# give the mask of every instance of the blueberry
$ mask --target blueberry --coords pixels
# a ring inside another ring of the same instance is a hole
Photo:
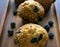
[[[45,25],[44,27],[47,31],[48,33],[50,29],[50,26],[49,25]]]
[[[17,14],[17,10],[14,10],[13,13],[15,17]]]
[[[31,41],[31,43],[35,43],[38,42],[37,38],[32,38]]]
[[[42,17],[38,17],[38,21],[42,21],[44,19]]]
[[[37,6],[35,6],[33,10],[36,14],[38,11],[39,11]]]
[[[49,21],[48,23],[51,28],[53,25],[53,21]]]
[[[11,28],[15,28],[15,24],[16,26],[15,22],[11,22]]]
[[[8,36],[12,36],[13,34],[13,30],[8,30]]]
[[[39,41],[43,38],[43,35],[41,33],[38,38],[38,42]]]
[[[52,39],[53,39],[54,35],[51,31],[49,34],[49,38]]]

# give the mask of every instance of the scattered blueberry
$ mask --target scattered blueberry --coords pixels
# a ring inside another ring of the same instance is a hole
[[[48,23],[51,28],[53,25],[53,21],[49,21]]]
[[[39,11],[37,6],[35,6],[33,11],[36,13]]]
[[[54,35],[51,31],[49,34],[49,38],[52,39],[53,39]]]
[[[14,10],[13,13],[15,17],[17,14],[17,10]]]
[[[43,35],[41,33],[38,38],[38,42],[39,41],[43,38]]]
[[[37,38],[32,38],[31,41],[31,43],[35,43],[38,42]]]
[[[47,31],[48,33],[50,29],[50,26],[49,25],[45,25],[44,27]]]
[[[12,36],[13,34],[13,30],[8,30],[8,36]]]
[[[11,22],[11,28],[15,28],[15,24],[16,26],[15,22]]]
[[[38,21],[42,21],[44,19],[42,17],[38,17]]]

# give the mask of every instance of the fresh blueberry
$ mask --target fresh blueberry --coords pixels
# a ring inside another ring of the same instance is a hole
[[[12,36],[13,34],[13,30],[8,30],[8,36]]]
[[[35,43],[38,42],[37,38],[32,38],[31,41],[31,43]]]
[[[39,41],[43,38],[43,35],[41,33],[38,38],[38,42]]]
[[[15,24],[16,26],[15,22],[11,22],[11,28],[15,28]]]
[[[14,10],[13,13],[15,17],[17,14],[17,10]]]
[[[48,23],[51,28],[53,25],[53,21],[49,21]]]
[[[45,25],[44,27],[47,31],[48,33],[50,29],[50,26],[49,25]]]
[[[52,39],[53,39],[54,35],[51,31],[49,34],[49,38]]]
[[[39,11],[37,6],[35,6],[33,10],[36,14],[38,11]]]

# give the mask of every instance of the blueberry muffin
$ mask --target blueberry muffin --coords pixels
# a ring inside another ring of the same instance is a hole
[[[22,18],[30,21],[30,22],[34,22],[38,20],[38,17],[43,17],[44,13],[44,9],[42,5],[35,1],[31,0],[27,1],[26,1],[19,5],[18,9],[17,10],[17,15]]]
[[[20,47],[45,47],[48,41],[48,34],[46,30],[42,27],[39,25],[30,23],[30,24],[23,25],[23,26],[19,28],[15,34],[14,39],[15,44],[19,46]]]
[[[47,13],[48,9],[49,10],[53,2],[54,4],[55,0],[34,0],[40,3],[40,5],[41,3]]]

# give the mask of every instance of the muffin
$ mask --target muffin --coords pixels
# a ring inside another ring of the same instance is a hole
[[[48,41],[48,34],[46,30],[42,27],[40,25],[29,23],[31,24],[26,24],[19,28],[15,34],[14,36],[14,40],[15,44],[19,46],[20,47],[45,47]]]
[[[39,17],[43,17],[44,13],[44,9],[42,5],[35,1],[31,0],[27,1],[26,1],[19,5],[19,6],[17,10],[17,15],[25,20],[28,20],[29,22],[33,22],[37,21]]]
[[[54,4],[55,0],[34,0],[40,3],[40,5],[41,3],[44,8],[46,13],[48,10],[49,10],[53,2]]]

